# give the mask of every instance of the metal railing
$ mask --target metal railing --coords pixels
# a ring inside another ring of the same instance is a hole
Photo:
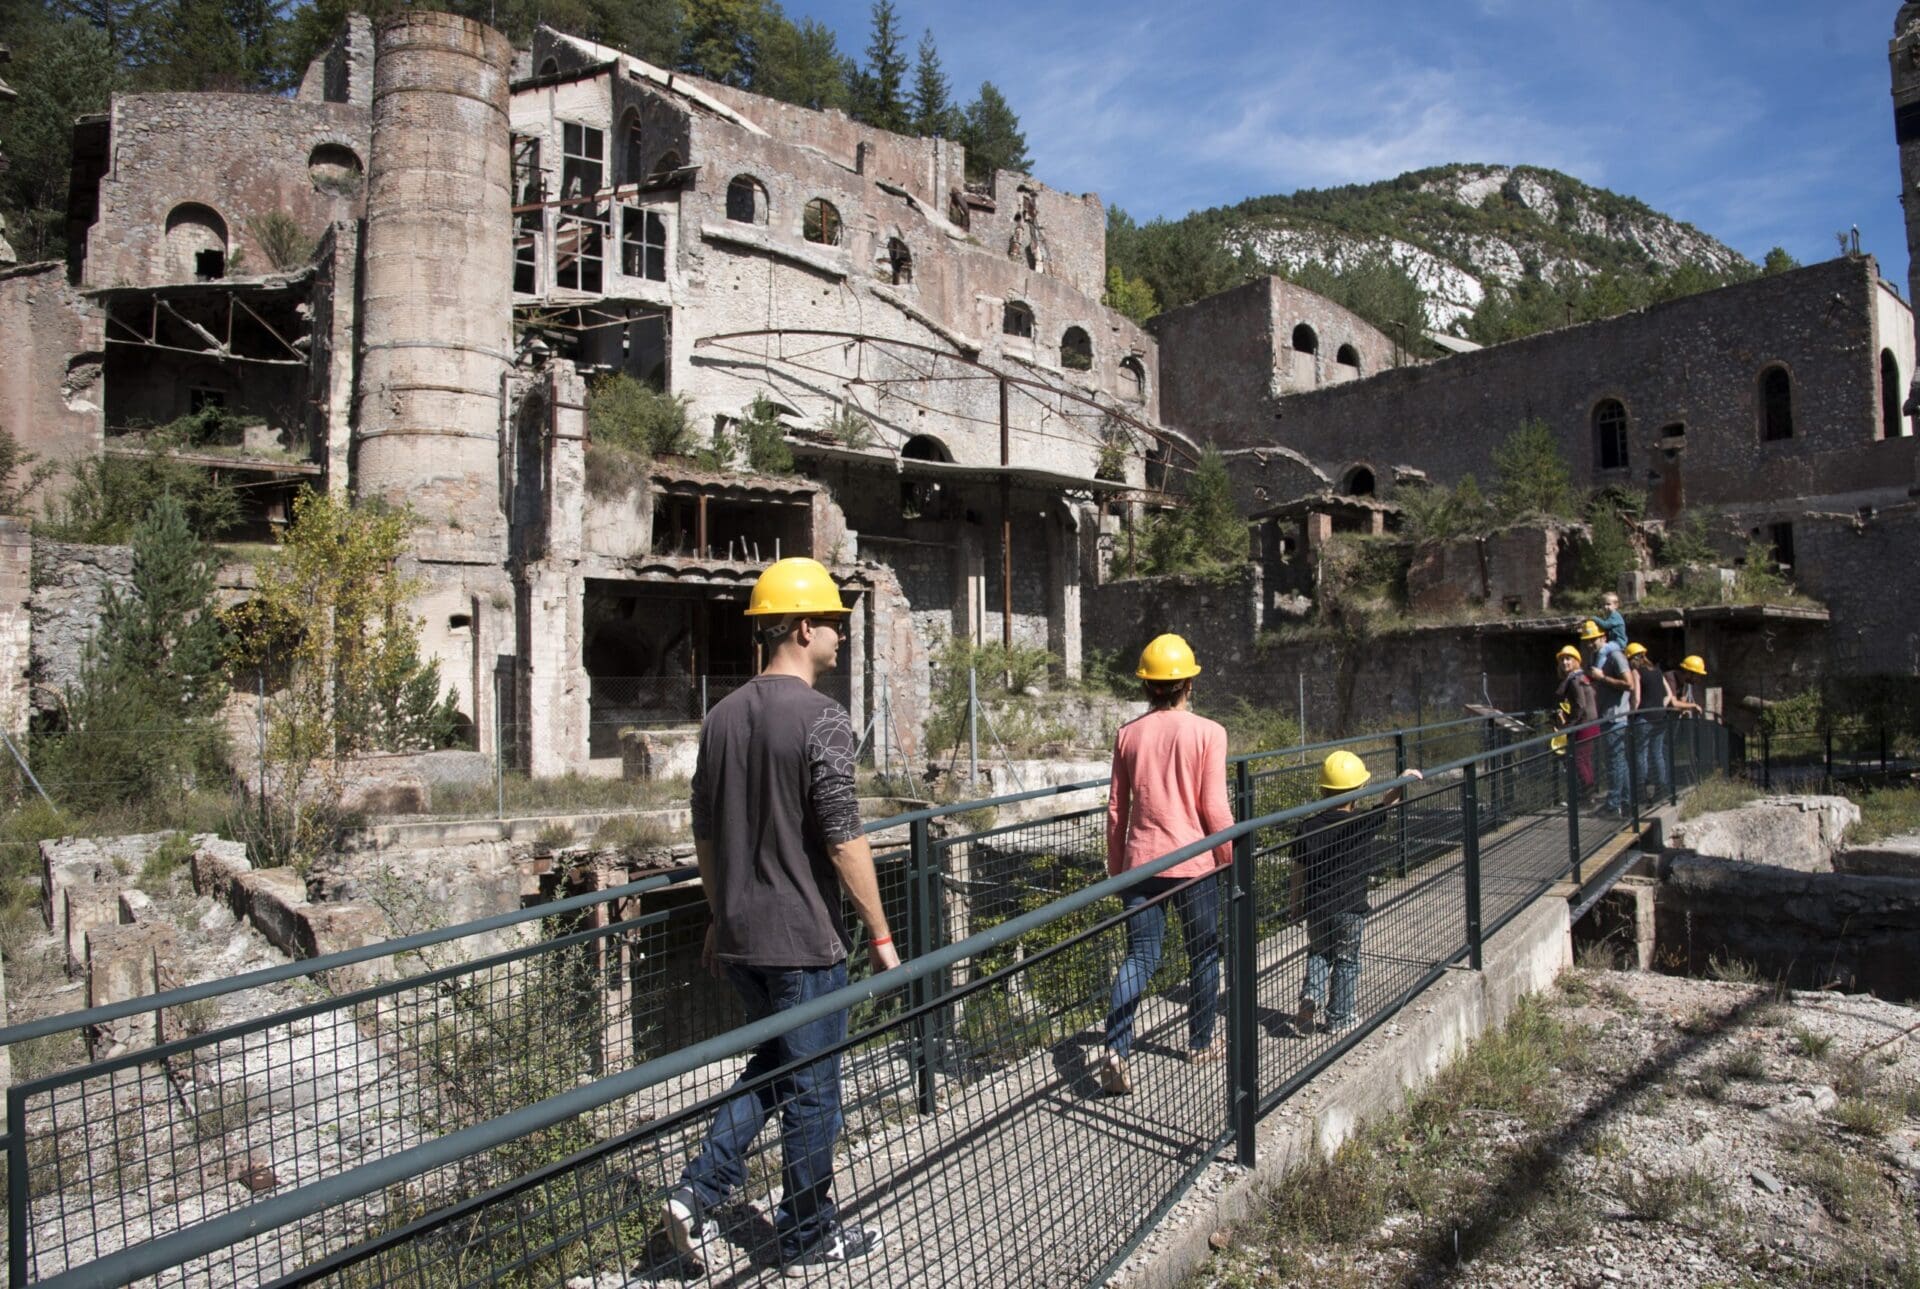
[[[1223,1147],[1249,1158],[1253,1122],[1458,961],[1478,967],[1481,942],[1619,833],[1585,806],[1575,757],[1505,720],[1477,719],[1232,759],[1235,827],[1117,879],[1104,877],[1104,811],[1072,810],[1034,821],[958,829],[958,815],[1101,786],[1097,781],[913,813],[872,825],[884,898],[907,966],[745,1027],[733,993],[698,972],[705,906],[687,869],[424,935],[0,1031],[5,1046],[84,1027],[97,1035],[148,1025],[128,1051],[8,1089],[6,1146],[11,1284],[284,1283],[563,1283],[569,1275],[661,1261],[646,1233],[746,1056],[816,1020],[846,1014],[846,1032],[807,1060],[839,1054],[845,1121],[838,1161],[846,1221],[879,1217],[889,1234],[869,1276],[882,1283],[1056,1282],[1105,1274]],[[1138,921],[1181,901],[1195,881],[1140,903],[1140,884],[1214,844],[1234,845],[1224,894],[1226,1073],[1160,1057],[1180,1021],[1187,935],[1173,937],[1143,1009],[1134,1097],[1100,1101],[1089,1094],[1107,993]],[[1290,1034],[1289,992],[1333,913],[1296,872],[1299,849],[1329,825],[1321,810],[1385,792],[1403,767],[1454,755],[1379,820],[1352,1031]],[[1664,797],[1726,763],[1725,729],[1701,721],[1659,723],[1672,766]],[[775,1265],[765,1215],[738,1205],[724,1212],[723,1247],[746,1279]],[[1373,786],[1326,803],[1313,798],[1319,751],[1353,748],[1378,775]],[[748,1196],[769,1199],[779,1176],[772,1142],[747,1156]],[[789,1103],[797,1067],[754,1070],[746,1091]],[[1628,771],[1629,815],[1647,805]]]
[[[1831,791],[1836,782],[1911,772],[1917,765],[1915,741],[1887,723],[1875,721],[1835,721],[1814,729],[1775,732],[1762,725],[1758,733],[1747,739],[1742,761],[1747,779],[1769,791]]]

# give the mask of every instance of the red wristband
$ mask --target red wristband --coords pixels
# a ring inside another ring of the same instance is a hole
[[[891,945],[893,942],[891,935],[870,940],[870,947],[876,948],[887,945]]]

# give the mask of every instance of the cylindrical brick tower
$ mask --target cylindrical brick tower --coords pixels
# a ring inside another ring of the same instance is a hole
[[[482,24],[449,13],[403,12],[381,23],[376,39],[361,316],[363,353],[353,472],[356,494],[412,506],[421,521],[416,544],[423,552],[489,554],[496,563],[504,552],[505,528],[499,485],[502,381],[511,361],[509,78],[512,52],[507,38]]]

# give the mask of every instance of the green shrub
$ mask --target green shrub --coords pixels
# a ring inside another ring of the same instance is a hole
[[[1571,514],[1573,493],[1569,469],[1552,429],[1544,420],[1530,419],[1492,451],[1496,471],[1494,505],[1501,519],[1510,521],[1530,516],[1562,517]]]
[[[1175,511],[1150,517],[1144,526],[1142,572],[1151,575],[1217,571],[1239,567],[1247,561],[1249,541],[1246,521],[1239,514],[1233,502],[1231,483],[1223,455],[1211,446],[1203,452],[1186,483],[1184,503]]]
[[[589,390],[587,419],[590,438],[586,455],[587,487],[594,496],[608,496],[626,490],[644,479],[646,464],[659,455],[684,454],[692,444],[687,400],[659,391],[621,371],[595,380]]]
[[[794,455],[785,440],[785,429],[779,418],[779,408],[763,395],[755,397],[740,425],[741,433],[745,441],[748,468],[763,474],[783,475],[793,473]]]
[[[238,525],[243,515],[237,491],[229,484],[214,479],[207,469],[155,454],[132,457],[111,456],[85,459],[72,467],[70,486],[54,503],[49,520],[37,530],[56,540],[97,544],[125,544],[138,524],[160,498],[170,496],[179,503],[194,534],[205,540],[215,540]]]
[[[1660,545],[1658,559],[1662,566],[1673,568],[1711,565],[1719,558],[1708,536],[1708,512],[1696,508],[1688,510],[1676,521],[1668,525]]]

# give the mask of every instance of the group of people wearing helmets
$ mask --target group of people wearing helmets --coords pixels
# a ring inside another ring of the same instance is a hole
[[[1570,738],[1575,772],[1583,793],[1591,793],[1596,784],[1594,741],[1600,741],[1606,764],[1606,782],[1601,812],[1620,817],[1630,814],[1630,773],[1637,774],[1643,795],[1654,798],[1673,784],[1665,722],[1677,716],[1702,714],[1702,683],[1708,671],[1701,655],[1687,655],[1676,670],[1664,670],[1641,643],[1630,642],[1616,595],[1603,596],[1603,615],[1581,622],[1578,644],[1564,645],[1555,656],[1558,672],[1556,724],[1572,732],[1554,739],[1555,752],[1566,752]]]
[[[855,798],[856,738],[847,712],[814,686],[836,663],[848,612],[826,568],[809,558],[778,560],[758,578],[747,609],[767,661],[760,675],[713,706],[703,724],[690,796],[697,862],[711,914],[702,960],[731,983],[752,1022],[803,1005],[845,986],[851,939],[841,911],[844,901],[863,925],[876,972],[899,966]],[[747,1181],[749,1148],[777,1110],[782,1152],[782,1198],[772,1218],[779,1262],[793,1277],[865,1257],[882,1245],[880,1230],[841,1222],[832,1195],[835,1148],[841,1125],[839,1050],[847,1035],[844,1009],[818,1017],[758,1046],[662,1208],[667,1241],[696,1266],[717,1229],[711,1214]],[[1186,639],[1165,633],[1143,648],[1136,671],[1149,708],[1116,734],[1107,818],[1107,868],[1116,877],[1231,827],[1225,729],[1190,709],[1194,682],[1203,669]],[[1301,1035],[1353,1026],[1375,837],[1420,771],[1412,768],[1389,790],[1361,797],[1371,772],[1353,752],[1336,749],[1321,765],[1317,788],[1326,808],[1298,822],[1292,843],[1295,901],[1306,925],[1308,953],[1292,1028]],[[1110,987],[1103,1050],[1092,1072],[1107,1095],[1132,1092],[1135,1014],[1161,959],[1168,909],[1178,912],[1188,961],[1186,1061],[1205,1066],[1227,1055],[1218,1028],[1220,873],[1231,861],[1231,843],[1214,847],[1125,889],[1127,948]],[[1624,804],[1629,713],[1652,706],[1698,713],[1703,660],[1690,655],[1674,673],[1662,673],[1609,606],[1560,655],[1560,723],[1572,729],[1576,773],[1592,785],[1592,739],[1605,739],[1610,807]],[[1650,739],[1637,751],[1647,783],[1665,779],[1664,740]]]

